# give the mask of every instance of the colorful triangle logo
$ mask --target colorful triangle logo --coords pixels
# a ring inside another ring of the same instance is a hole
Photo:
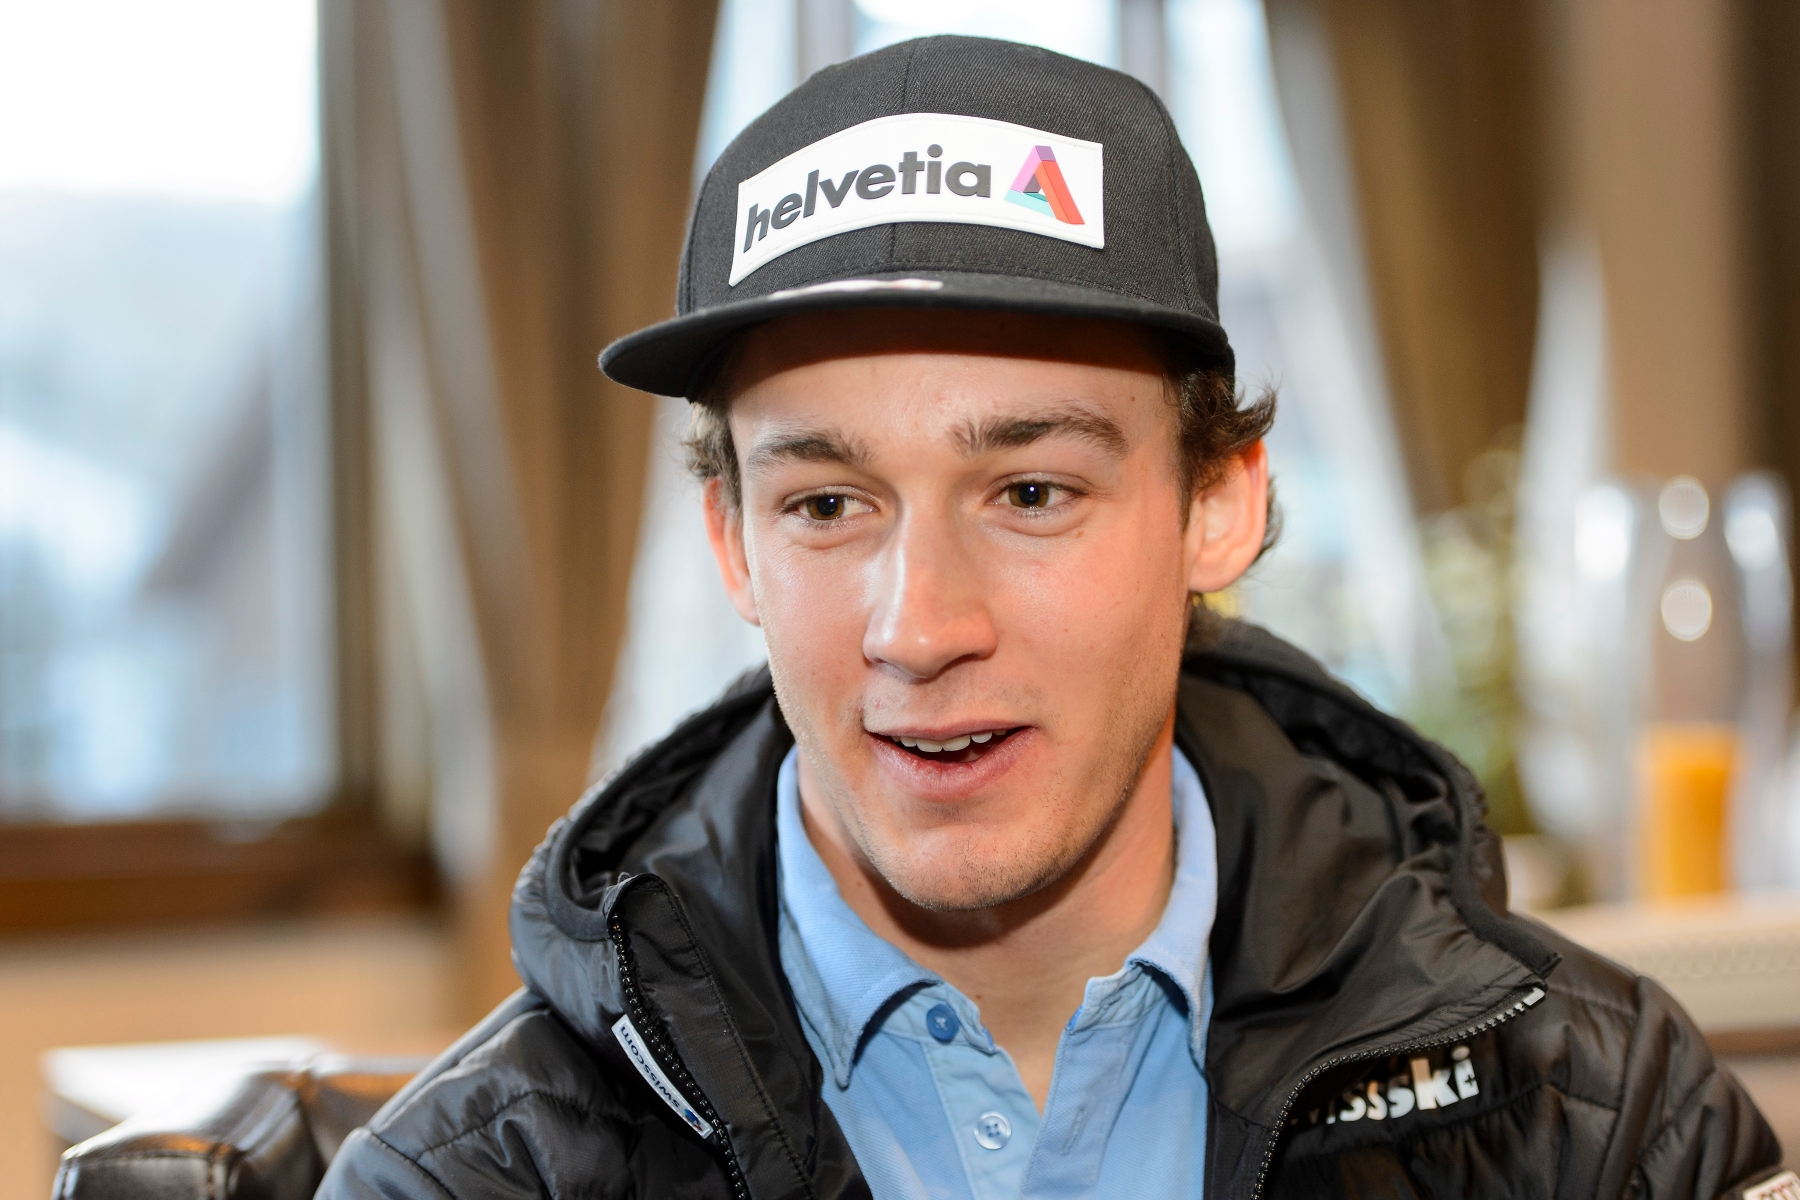
[[[1032,149],[1005,198],[1008,201],[1052,216],[1062,223],[1077,225],[1085,223],[1072,197],[1051,147],[1039,145]]]

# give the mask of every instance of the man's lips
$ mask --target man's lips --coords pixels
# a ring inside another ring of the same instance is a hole
[[[944,740],[922,739],[946,748],[932,752],[902,745],[900,736],[917,741],[911,734],[868,733],[868,741],[879,768],[904,790],[920,798],[938,802],[956,802],[971,799],[991,787],[1024,756],[1036,739],[1037,731],[1031,726],[975,726],[973,734],[934,729]],[[974,742],[975,733],[992,734],[985,742]]]

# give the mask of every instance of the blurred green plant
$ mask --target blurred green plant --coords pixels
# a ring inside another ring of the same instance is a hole
[[[1450,652],[1455,682],[1415,695],[1405,715],[1418,729],[1448,747],[1473,771],[1487,794],[1490,826],[1504,836],[1537,833],[1520,785],[1515,753],[1520,707],[1515,686],[1515,648],[1513,602],[1516,591],[1515,531],[1521,430],[1513,426],[1468,465],[1463,478],[1464,504],[1425,520],[1421,527],[1421,547],[1428,587]]]

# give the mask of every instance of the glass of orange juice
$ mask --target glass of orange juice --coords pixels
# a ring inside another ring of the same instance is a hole
[[[1662,899],[1723,891],[1730,886],[1728,839],[1729,798],[1739,755],[1739,736],[1734,726],[1708,722],[1654,722],[1644,728],[1639,742],[1640,828],[1639,892],[1646,899]]]

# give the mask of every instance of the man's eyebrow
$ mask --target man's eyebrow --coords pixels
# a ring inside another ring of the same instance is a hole
[[[1124,457],[1130,444],[1119,424],[1106,415],[1079,408],[1072,408],[1032,414],[996,417],[979,422],[966,423],[955,435],[964,456],[973,457],[1001,449],[1022,447],[1052,436],[1067,436],[1088,442],[1116,457]]]
[[[865,470],[872,457],[867,447],[859,441],[830,428],[799,428],[781,431],[757,443],[746,456],[746,472],[753,475],[760,474],[785,461],[835,463]]]

